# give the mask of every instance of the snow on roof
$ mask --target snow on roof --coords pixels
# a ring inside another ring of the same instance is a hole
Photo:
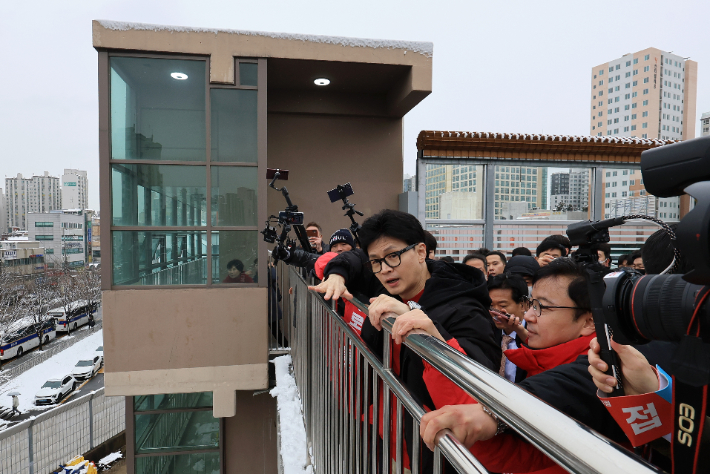
[[[167,31],[177,33],[211,33],[216,34],[221,33],[254,36],[262,36],[270,38],[339,45],[349,47],[360,47],[394,49],[401,49],[421,54],[429,57],[433,57],[433,43],[427,42],[369,39],[354,38],[348,37],[281,33],[225,29],[163,25],[114,21],[110,20],[96,20],[100,25],[107,29],[121,31],[135,30],[154,31]]]
[[[424,133],[434,133],[442,138],[478,138],[518,140],[530,140],[566,142],[609,143],[636,144],[659,146],[677,142],[677,140],[664,140],[652,138],[648,139],[636,137],[598,136],[553,135],[539,134],[515,133],[475,132],[441,131],[430,132],[425,130]]]

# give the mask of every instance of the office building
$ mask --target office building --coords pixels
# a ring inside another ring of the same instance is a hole
[[[551,188],[550,195],[564,195],[569,193],[569,173],[553,173],[551,176]]]
[[[354,182],[358,209],[368,216],[384,208],[396,208],[403,184],[403,116],[431,92],[433,46],[429,43],[394,42],[132,24],[95,20],[92,37],[98,53],[101,225],[102,276],[106,396],[126,396],[126,466],[128,474],[151,474],[159,472],[277,473],[276,403],[269,393],[268,251],[272,248],[259,233],[266,219],[287,207],[283,195],[267,186],[266,167],[291,170],[287,186],[292,201],[308,219],[316,219],[326,230],[349,226],[338,205],[328,203],[322,183]],[[233,284],[227,277],[227,263],[240,260],[256,281]],[[333,160],[359,164],[334,177]],[[282,304],[285,316],[294,302],[285,294]],[[280,325],[288,336],[289,323]]]
[[[45,259],[44,254],[45,250],[41,242],[29,240],[24,237],[11,237],[7,240],[0,241],[0,273],[12,273],[22,275],[30,275],[44,272],[45,268]]]
[[[7,212],[6,199],[5,195],[0,187],[0,235],[9,231],[8,227]]]
[[[710,135],[710,112],[706,112],[702,114],[701,119],[701,136],[705,136]]]
[[[82,211],[66,211],[58,210],[45,213],[28,213],[27,218],[29,240],[39,241],[45,249],[45,260],[48,269],[65,268],[80,268],[85,266],[87,246],[85,218]]]
[[[427,165],[426,172],[425,213],[427,219],[447,219],[446,215],[440,210],[440,196],[445,193],[457,192],[477,194],[478,198],[474,200],[469,200],[472,206],[467,217],[459,217],[459,219],[479,219],[482,214],[483,174],[479,165]],[[543,181],[543,168],[534,167],[506,166],[498,165],[495,171],[495,216],[504,216],[503,207],[504,202],[525,202],[529,210],[540,207],[543,202],[543,196],[546,192],[546,185]],[[462,211],[455,214],[462,216]]]
[[[680,140],[694,138],[695,132],[698,63],[681,56],[654,48],[648,48],[593,67],[591,73],[591,107],[590,134],[596,136],[615,136]],[[613,170],[617,179],[607,180],[609,172],[605,173],[605,186],[607,190],[603,198],[605,217],[614,215],[613,209],[636,208],[645,208],[649,201],[644,194],[640,195],[641,189],[630,189],[630,179],[624,179],[621,170]],[[654,200],[658,207],[649,211],[649,215],[656,216],[662,209],[680,209],[680,197]],[[628,203],[615,204],[619,200],[628,200]],[[639,204],[632,201],[640,197]],[[677,211],[664,214],[679,214]]]
[[[416,189],[416,175],[414,176],[405,173],[403,179],[403,188],[402,193],[406,192],[415,191]]]
[[[62,208],[59,178],[50,176],[46,170],[43,175],[25,179],[21,173],[14,178],[5,178],[5,194],[7,210],[7,228],[16,227],[22,229],[27,229],[26,215],[30,212],[47,212]]]
[[[65,169],[61,179],[61,191],[62,207],[65,209],[88,209],[88,180],[86,171],[73,169]]]

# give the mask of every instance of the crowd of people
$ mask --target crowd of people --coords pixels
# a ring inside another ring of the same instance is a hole
[[[358,235],[361,246],[357,246],[347,228],[336,231],[325,245],[319,225],[310,222],[307,228],[317,228],[319,238],[310,242],[316,252],[279,250],[278,258],[290,264],[304,267],[321,282],[309,288],[323,294],[325,300],[340,300],[339,311],[362,340],[377,354],[383,355],[382,318],[394,317],[391,367],[409,390],[429,411],[421,420],[420,435],[432,450],[438,432],[449,429],[492,472],[564,472],[559,466],[499,420],[495,415],[401,343],[411,330],[425,331],[573,418],[626,447],[634,442],[600,399],[613,385],[599,356],[588,286],[589,273],[574,257],[575,249],[564,235],[552,235],[542,240],[533,253],[525,247],[516,248],[509,254],[484,248],[469,252],[460,264],[447,257],[436,259],[436,238],[422,227],[416,217],[400,211],[384,210],[364,221]],[[624,380],[632,389],[627,395],[658,391],[664,384],[663,375],[654,369],[655,361],[668,360],[668,347],[651,343],[643,354],[632,348],[619,350]],[[666,233],[659,230],[640,251],[619,257],[617,268],[660,273],[673,259],[673,245]],[[611,245],[597,244],[598,268],[612,270]],[[355,315],[346,305],[352,297],[369,303],[368,315],[353,323]],[[412,419],[405,418],[405,445],[404,462],[407,467],[412,444]],[[431,472],[432,453],[425,449],[421,454],[422,472]]]

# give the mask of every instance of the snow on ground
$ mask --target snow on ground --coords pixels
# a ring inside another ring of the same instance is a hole
[[[119,450],[118,452],[114,452],[110,454],[99,460],[98,465],[100,467],[106,466],[123,457],[123,456]]]
[[[284,474],[312,474],[313,470],[309,459],[306,435],[301,408],[300,397],[295,380],[290,371],[291,355],[285,355],[276,358],[272,361],[275,365],[276,387],[270,391],[271,397],[276,397],[279,416],[280,455],[282,461]]]
[[[20,392],[19,400],[20,404],[19,408],[20,412],[48,410],[56,405],[34,406],[34,400],[35,394],[48,379],[62,377],[69,374],[78,361],[84,359],[92,359],[97,346],[103,345],[103,334],[101,329],[94,334],[71,346],[58,354],[21,374],[0,387],[0,407],[12,407],[12,397],[5,394],[12,391]]]

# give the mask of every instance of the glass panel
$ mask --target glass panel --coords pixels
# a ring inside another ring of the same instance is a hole
[[[221,89],[214,89],[210,90],[211,112],[211,160],[218,162],[257,162],[257,91],[253,90]]]
[[[134,396],[134,411],[166,410],[188,408],[195,408],[212,407],[213,403],[213,392],[197,392],[195,393],[173,394],[165,394],[138,396]]]
[[[206,167],[197,166],[132,164],[112,164],[112,208],[113,226],[206,226]]]
[[[258,74],[258,65],[255,63],[240,63],[239,67],[240,85],[253,86],[257,86],[258,84],[257,80]]]
[[[136,446],[136,454],[153,453],[163,451],[179,451],[213,449],[219,447],[219,420],[212,416],[212,411],[185,411],[181,412],[168,412],[156,414],[135,414]]]
[[[194,161],[204,161],[206,156],[205,94],[206,82],[205,62],[201,60],[188,60],[112,57],[110,61],[111,69],[111,155],[113,159],[140,159]]]
[[[206,284],[206,244],[206,232],[186,231],[112,231],[113,259],[113,285],[161,285]]]
[[[427,230],[433,234],[437,241],[436,257],[440,258],[445,256],[449,256],[453,258],[455,262],[461,263],[466,254],[483,247],[484,237],[484,224],[472,225],[446,225],[433,223],[427,223]]]
[[[219,453],[187,453],[185,454],[166,456],[161,456],[139,457],[135,460],[136,474],[152,474],[156,473],[171,474],[219,474],[220,470],[220,462]]]
[[[220,231],[212,233],[212,256],[213,260],[212,271],[212,283],[252,283],[258,281],[257,270],[257,241],[258,231]]]
[[[212,224],[218,226],[257,226],[257,167],[236,167],[214,166],[211,168]]]
[[[469,220],[482,219],[483,213],[484,189],[484,178],[481,165],[447,165],[427,164],[426,173],[426,210],[425,215],[426,219]]]

